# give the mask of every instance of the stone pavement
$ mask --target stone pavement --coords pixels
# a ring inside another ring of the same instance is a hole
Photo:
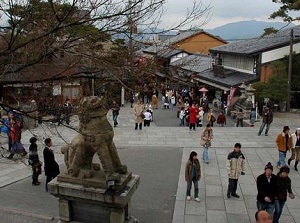
[[[180,173],[178,177],[178,186],[173,217],[173,223],[182,223],[205,222],[211,223],[218,222],[254,222],[256,191],[255,180],[257,176],[263,172],[265,163],[271,161],[275,167],[278,156],[275,143],[275,136],[282,131],[283,125],[290,125],[292,132],[298,126],[300,126],[299,115],[292,113],[287,114],[283,113],[274,113],[275,117],[268,136],[257,136],[257,134],[260,123],[257,123],[255,127],[246,127],[242,128],[228,127],[214,127],[214,138],[212,143],[212,147],[209,151],[211,161],[208,165],[201,162],[202,172],[202,177],[200,183],[200,203],[193,201],[186,201],[185,196],[186,185],[184,181],[184,169],[189,153],[193,150],[197,151],[201,160],[201,150],[199,140],[199,136],[202,128],[198,128],[197,131],[190,131],[185,127],[157,127],[155,123],[151,123],[151,127],[140,130],[134,130],[134,119],[132,109],[128,106],[121,108],[119,119],[120,126],[115,129],[115,136],[114,140],[118,148],[133,147],[143,148],[154,146],[162,149],[171,147],[182,148],[183,152]],[[28,149],[29,144],[28,140],[34,133],[40,140],[39,144],[41,159],[42,157],[42,143],[46,137],[51,137],[53,140],[55,155],[59,164],[63,164],[63,157],[60,153],[60,147],[71,141],[77,131],[61,126],[57,126],[53,124],[43,124],[34,129],[24,131],[22,135],[22,141]],[[238,199],[234,198],[226,199],[227,181],[227,176],[225,166],[227,156],[236,142],[240,142],[247,161],[246,175],[241,177],[239,181],[238,192],[242,197]],[[12,161],[5,158],[0,158],[0,188],[20,180],[31,176],[31,170],[27,163],[26,159],[19,159]],[[299,173],[292,170],[290,176],[292,180],[293,189],[296,195],[296,199],[287,201],[281,221],[291,223],[300,221],[300,177]],[[6,146],[7,140],[6,136],[2,135],[1,140],[2,146]],[[76,118],[71,121],[71,125],[76,126]],[[111,120],[111,113],[108,118]],[[155,112],[165,112],[159,111],[155,110]]]

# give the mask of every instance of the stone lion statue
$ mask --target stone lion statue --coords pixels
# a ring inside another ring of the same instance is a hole
[[[79,107],[79,121],[80,119],[79,133],[75,136],[70,145],[62,147],[61,151],[64,155],[67,168],[67,174],[72,177],[88,178],[92,177],[93,170],[98,170],[102,167],[102,170],[105,174],[107,180],[118,180],[120,174],[127,174],[127,166],[122,165],[113,141],[114,133],[113,129],[106,116],[109,110],[106,101],[104,97],[90,96],[92,97],[86,97],[81,100]],[[98,156],[101,164],[101,166],[91,163],[96,152]],[[79,173],[84,171],[84,175]]]

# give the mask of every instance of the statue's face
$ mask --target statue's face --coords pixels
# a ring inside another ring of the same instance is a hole
[[[107,114],[108,110],[109,110],[105,99],[103,98],[105,97],[90,96],[92,97],[86,97],[82,99],[80,103],[80,107],[85,113],[89,113],[93,112],[94,114],[96,111],[98,115],[99,113],[99,116],[103,116]]]

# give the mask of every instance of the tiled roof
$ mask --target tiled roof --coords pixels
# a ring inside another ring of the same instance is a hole
[[[202,72],[209,69],[210,68],[211,58],[207,55],[196,54],[192,54],[175,61],[170,64],[172,66],[179,67],[183,69],[195,72]]]
[[[243,82],[247,83],[255,81],[259,78],[256,77],[256,75],[249,74],[236,71],[232,71],[228,70],[225,71],[226,75],[226,77],[224,78],[217,76],[215,76],[213,70],[210,70],[196,74],[199,79],[201,79],[215,83],[220,85],[225,86],[229,88],[235,86],[237,86],[243,83]]]
[[[292,28],[294,32],[294,41],[299,43],[300,39],[300,26],[296,26],[294,27],[282,30],[274,34],[268,35],[268,36],[249,39],[230,43],[220,46],[209,49],[211,53],[225,53],[250,55],[269,50],[279,47],[285,46],[290,44],[290,33]]]
[[[157,56],[164,58],[169,58],[175,55],[186,51],[179,49],[175,49],[171,47],[165,46],[152,46],[147,48],[141,51],[152,54],[157,54]]]

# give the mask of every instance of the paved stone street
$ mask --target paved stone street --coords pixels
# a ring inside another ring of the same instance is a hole
[[[166,177],[165,181],[173,184],[174,190],[170,187],[169,193],[160,189],[164,182],[150,171],[143,174],[142,181],[148,174],[152,180],[147,182],[146,190],[158,195],[167,194],[161,198],[150,196],[146,197],[139,193],[133,201],[138,205],[133,204],[133,208],[143,216],[148,210],[155,214],[155,208],[162,209],[163,201],[166,206],[166,215],[171,215],[174,206],[173,219],[167,222],[180,223],[206,222],[211,223],[218,222],[254,222],[254,214],[256,210],[256,189],[255,178],[264,171],[264,165],[270,161],[275,167],[278,154],[275,143],[275,136],[282,131],[283,125],[289,125],[293,132],[300,123],[298,114],[274,113],[275,117],[268,136],[256,136],[260,123],[253,127],[238,128],[234,127],[214,127],[214,136],[212,147],[209,151],[211,161],[208,165],[201,162],[202,176],[200,183],[200,203],[193,201],[186,201],[185,196],[186,184],[184,180],[184,169],[189,153],[194,149],[199,155],[201,161],[201,151],[199,137],[202,128],[198,128],[197,131],[189,131],[187,127],[177,127],[176,111],[154,110],[155,123],[151,123],[151,127],[140,130],[134,130],[134,119],[131,107],[127,106],[121,109],[119,119],[119,127],[115,128],[115,142],[120,151],[120,156],[124,157],[133,172],[138,172],[140,167],[137,163],[149,158],[152,162],[150,166],[156,165],[160,168],[171,169],[174,173],[163,172],[170,175],[171,181]],[[225,166],[227,155],[236,142],[240,142],[247,161],[246,175],[240,177],[238,188],[239,199],[234,198],[226,199],[227,181],[228,181]],[[28,139],[35,133],[42,142],[45,137],[52,137],[57,160],[63,167],[63,157],[60,153],[60,147],[73,138],[76,132],[63,126],[59,126],[42,124],[36,129],[24,131],[22,135],[22,141],[28,149]],[[10,185],[25,179],[30,183],[31,170],[25,159],[12,161],[0,158],[0,183],[1,191]],[[291,169],[292,186],[297,198],[293,200],[288,200],[282,217],[281,222],[295,223],[300,221],[300,174]],[[43,216],[50,217],[39,222],[49,222],[56,212],[51,212],[47,215],[47,210],[43,210]],[[136,159],[126,157],[126,151],[130,151],[133,155],[135,149],[141,154],[136,154]],[[2,146],[6,147],[6,137],[2,135]],[[166,112],[175,115],[166,121]],[[20,208],[22,212],[35,213],[34,211]],[[148,150],[156,154],[151,157],[148,153],[142,153]],[[21,220],[23,215],[16,214],[19,218],[17,222],[27,222]],[[151,203],[152,199],[161,199],[161,202]],[[178,167],[170,165],[170,162],[178,163]],[[155,187],[158,191],[151,191],[151,184]],[[51,204],[55,203],[55,198],[48,200]],[[138,203],[140,199],[144,199],[145,204]],[[74,118],[70,125],[77,125]],[[39,147],[41,153],[43,147],[40,143]],[[175,148],[179,153],[171,151]],[[165,165],[160,164],[166,159]],[[47,209],[47,202],[43,206]],[[151,222],[151,218],[144,222]],[[161,154],[164,159],[159,159]],[[160,217],[164,220],[165,215]],[[172,181],[174,177],[178,180]],[[4,221],[14,223],[14,221]],[[137,210],[140,205],[141,209]]]

